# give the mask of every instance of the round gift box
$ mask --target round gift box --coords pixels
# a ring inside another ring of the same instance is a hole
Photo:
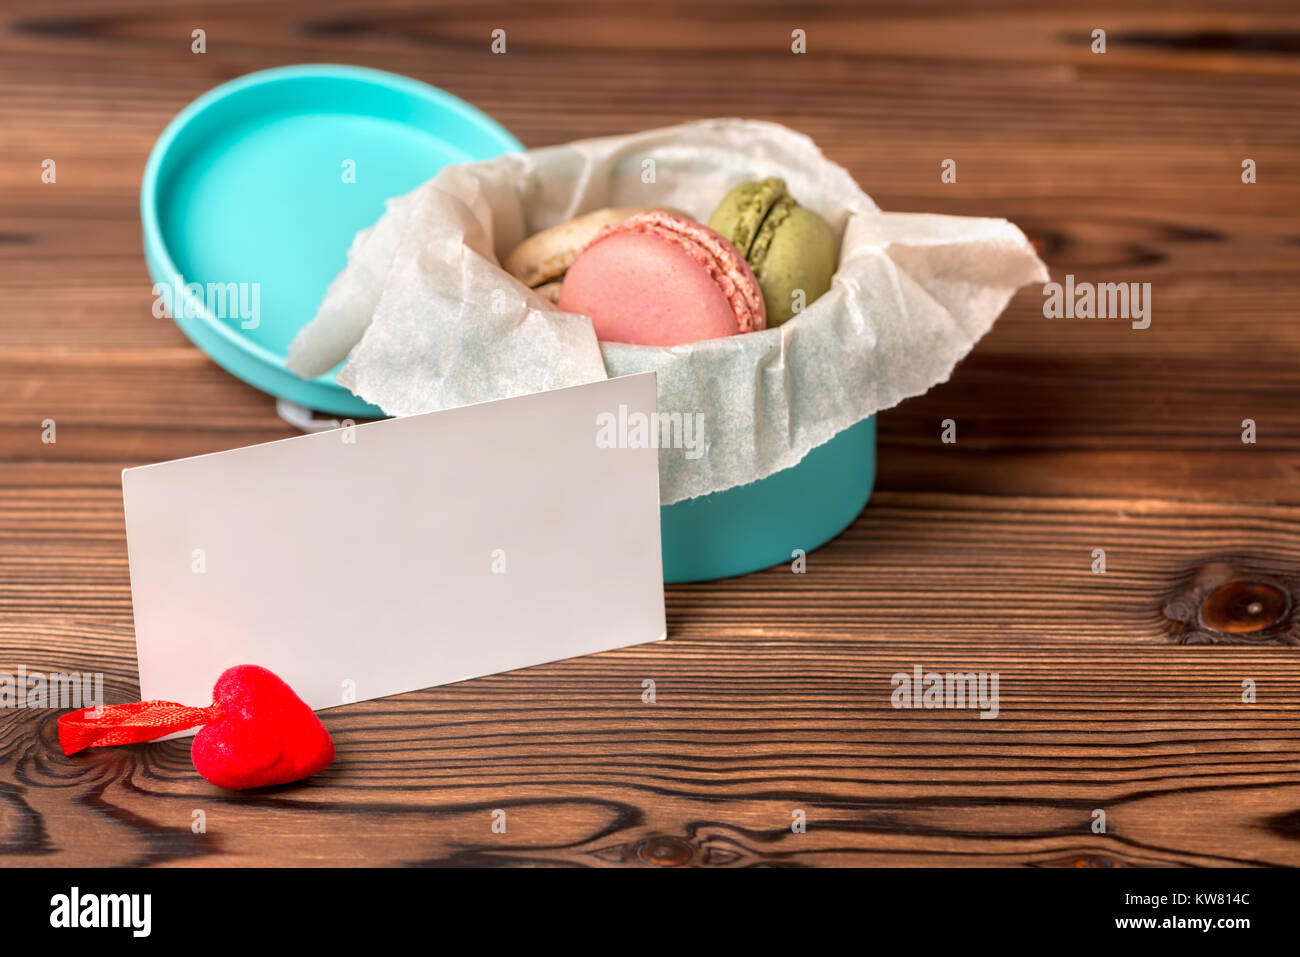
[[[378,220],[386,199],[410,191],[446,164],[484,159],[523,147],[508,131],[469,104],[418,81],[380,71],[337,65],[304,65],[262,71],[232,80],[197,98],[167,126],[149,157],[142,185],[141,208],[147,264],[154,283],[174,289],[174,320],[196,345],[230,373],[267,393],[328,414],[358,418],[382,417],[383,412],[337,384],[334,370],[307,381],[283,366],[288,343],[314,312],[329,282],[343,266],[354,234]],[[755,482],[660,508],[664,581],[689,582],[735,576],[792,560],[830,540],[854,520],[870,496],[875,474],[875,424],[870,418],[839,433],[795,465]],[[262,314],[255,326],[215,313],[200,293],[208,282],[257,284]],[[349,160],[355,165],[352,181],[342,175]]]

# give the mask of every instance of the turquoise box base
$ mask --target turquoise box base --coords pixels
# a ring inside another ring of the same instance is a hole
[[[798,464],[750,484],[661,507],[661,526],[664,580],[669,583],[692,582],[735,576],[795,560],[797,550],[807,553],[834,538],[856,519],[872,492],[875,475],[875,420],[872,416],[843,431],[812,451]]]

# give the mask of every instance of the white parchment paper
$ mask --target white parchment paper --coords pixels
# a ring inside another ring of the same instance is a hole
[[[777,124],[724,118],[534,150],[443,169],[434,179],[390,203],[380,221],[355,237],[346,266],[329,288],[316,315],[291,344],[287,366],[305,377],[322,374],[346,358],[337,381],[394,417],[438,410],[650,370],[657,372],[660,411],[702,416],[704,451],[665,447],[659,453],[661,503],[666,504],[744,484],[798,463],[807,452],[860,420],[941,383],[991,326],[1020,285],[1048,280],[1047,271],[1020,230],[1006,220],[881,212],[844,169],[826,159],[810,139]],[[527,235],[602,206],[664,205],[680,208],[702,222],[737,182],[780,175],[797,201],[821,214],[844,239],[832,289],[780,328],[669,348],[597,342],[589,319],[560,311],[501,269],[497,261]]]

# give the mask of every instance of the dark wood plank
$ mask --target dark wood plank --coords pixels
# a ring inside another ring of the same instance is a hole
[[[1267,555],[1274,571],[1300,571],[1299,508],[882,494],[852,529],[813,556],[803,576],[781,568],[723,583],[669,589],[670,641],[326,712],[341,757],[334,767],[302,787],[257,795],[226,796],[192,775],[184,743],[116,749],[65,759],[53,739],[55,712],[18,712],[0,731],[0,753],[22,776],[25,794],[58,784],[57,825],[94,838],[69,847],[23,842],[41,812],[22,801],[0,816],[11,852],[34,861],[175,862],[216,854],[220,864],[390,861],[408,863],[633,862],[641,842],[662,839],[701,863],[997,863],[1298,864],[1300,849],[1285,837],[1300,768],[1300,665],[1291,649],[1176,648],[1159,608],[1207,555]],[[0,645],[44,670],[104,670],[110,700],[132,700],[136,691],[119,496],[108,476],[77,474],[63,487],[42,480],[49,466],[22,466],[33,474],[1,492]],[[1002,714],[989,723],[968,712],[900,711],[890,707],[891,675],[919,663],[928,670],[997,671]],[[1106,809],[1112,828],[1104,837],[1088,831],[1093,808]],[[791,834],[787,822],[794,807],[809,814],[809,834]],[[188,828],[195,807],[208,813],[209,833],[197,838]],[[508,835],[490,834],[490,811],[507,810]],[[1107,548],[1107,574],[1089,571],[1093,547]],[[1258,685],[1258,703],[1239,700],[1244,677]],[[643,679],[656,681],[656,704],[641,703]]]

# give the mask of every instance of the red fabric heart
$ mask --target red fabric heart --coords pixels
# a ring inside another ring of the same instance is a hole
[[[226,670],[219,678],[213,691],[214,703],[221,711],[221,716],[198,731],[191,750],[194,766],[205,779],[223,788],[238,790],[276,785],[303,779],[331,765],[335,755],[331,737],[315,714],[282,679],[263,667],[243,664]]]
[[[310,708],[276,675],[260,666],[242,665],[225,670],[216,683],[211,707],[195,708],[161,700],[83,709],[59,717],[59,741],[67,756],[88,747],[142,742],[201,724],[206,725],[197,733],[191,749],[193,764],[204,778],[225,789],[240,790],[293,782],[314,774],[331,764],[335,755],[331,736]]]

